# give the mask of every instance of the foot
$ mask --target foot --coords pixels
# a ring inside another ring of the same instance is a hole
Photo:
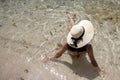
[[[67,11],[66,13],[67,17],[71,19],[75,19],[76,18],[76,14],[71,14],[71,13]]]

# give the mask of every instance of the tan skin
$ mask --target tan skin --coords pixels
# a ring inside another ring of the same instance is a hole
[[[86,51],[84,52],[88,53],[88,55],[92,64],[97,72],[99,72],[106,73],[106,72],[100,69],[94,57],[93,53],[93,49],[91,44],[87,44],[86,49]],[[61,57],[64,52],[67,51],[68,51],[67,44],[66,42],[61,49],[52,57],[50,58],[46,57],[42,60],[45,62],[49,61],[50,60],[55,60],[57,58]],[[66,12],[67,17],[70,19],[70,24],[68,28],[68,33],[72,27],[75,23],[70,13],[68,12]],[[71,52],[71,56],[73,57],[77,55],[75,53],[77,52],[73,52],[69,51]]]

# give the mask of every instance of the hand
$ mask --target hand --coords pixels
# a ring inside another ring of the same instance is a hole
[[[42,62],[46,63],[51,59],[49,57],[45,56],[42,60]]]
[[[101,70],[99,67],[95,67],[95,71],[96,71],[102,74],[106,74],[106,71],[105,70]]]
[[[102,74],[106,74],[108,73],[104,70],[101,70],[100,73]]]
[[[50,58],[46,56],[45,55],[44,59],[41,60],[45,63],[46,63],[51,60],[51,61],[55,61],[57,59],[53,57]]]

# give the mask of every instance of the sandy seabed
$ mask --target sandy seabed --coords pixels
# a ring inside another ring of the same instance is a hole
[[[120,5],[120,1],[118,0],[98,0],[43,0],[0,0],[0,80],[119,80],[120,76],[120,40]],[[78,59],[76,59],[72,60],[68,54],[64,54],[59,58],[57,62],[53,62],[51,61],[45,64],[40,61],[42,60],[45,55],[49,56],[53,56],[61,47],[65,40],[62,38],[67,36],[67,28],[69,20],[64,12],[69,11],[76,14],[76,18],[75,19],[76,23],[80,21],[81,20],[86,19],[90,20],[93,24],[95,29],[95,35],[91,43],[92,43],[94,50],[94,54],[97,61],[100,67],[108,73],[106,74],[99,74],[95,72],[93,67],[91,64],[89,59],[87,55],[84,55]]]

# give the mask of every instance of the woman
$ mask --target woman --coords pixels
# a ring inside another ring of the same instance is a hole
[[[60,57],[65,51],[69,51],[69,53],[71,56],[72,57],[78,57],[80,56],[80,52],[84,52],[89,54],[88,55],[92,64],[94,67],[96,71],[100,72],[102,72],[100,71],[105,72],[101,70],[98,65],[94,57],[93,53],[93,49],[91,44],[89,43],[93,37],[94,33],[94,29],[92,24],[91,22],[87,20],[83,20],[79,22],[79,23],[75,25],[74,21],[70,13],[68,12],[66,12],[67,15],[70,20],[70,25],[68,29],[69,32],[67,37],[67,41],[63,46],[60,51],[59,51],[55,54],[56,55],[50,58],[46,57],[45,56],[44,61],[47,62],[49,60],[55,60],[55,59]]]

